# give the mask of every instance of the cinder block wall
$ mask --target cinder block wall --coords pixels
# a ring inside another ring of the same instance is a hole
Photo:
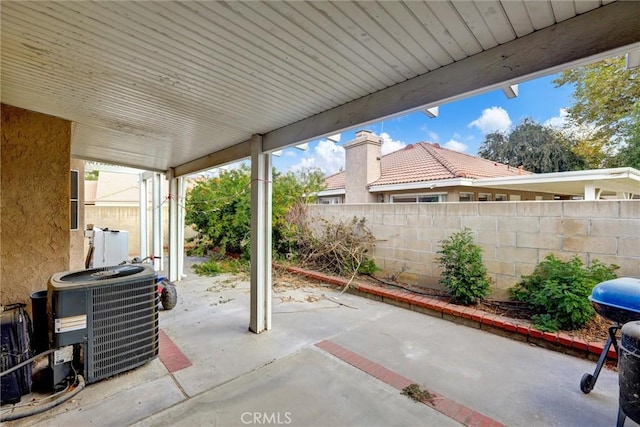
[[[493,298],[507,297],[507,289],[517,283],[521,276],[530,274],[536,265],[551,252],[563,260],[577,254],[588,266],[595,258],[605,263],[619,265],[618,276],[640,277],[640,201],[612,201],[541,201],[507,202],[405,204],[313,205],[309,206],[309,215],[333,219],[365,218],[369,228],[379,241],[373,254],[376,262],[382,269],[381,276],[400,275],[400,280],[414,284],[437,286],[441,271],[436,260],[441,241],[465,226],[473,231],[475,241],[483,250],[483,259],[493,282]]]
[[[87,205],[85,208],[85,220],[86,224],[93,224],[97,227],[107,227],[113,230],[124,230],[128,231],[129,239],[129,253],[130,257],[141,256],[140,249],[140,220],[139,207],[117,206],[103,206]],[[163,238],[166,246],[168,243],[168,206],[163,208]],[[84,252],[86,255],[88,248],[88,239],[85,239],[84,246]],[[149,236],[153,231],[149,230]],[[153,254],[162,256],[164,254]],[[147,214],[151,216],[151,211]]]

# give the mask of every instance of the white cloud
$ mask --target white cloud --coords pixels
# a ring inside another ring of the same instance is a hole
[[[558,130],[562,130],[568,123],[568,114],[566,108],[561,108],[558,115],[551,118],[544,122],[544,126],[552,127]]]
[[[381,148],[381,154],[384,155],[404,148],[407,144],[401,141],[397,140],[393,140],[389,134],[383,131],[380,136],[383,141]]]
[[[463,152],[469,147],[466,144],[456,141],[453,139],[450,140],[444,144],[444,147],[454,151]]]
[[[345,159],[344,148],[329,140],[321,140],[312,151],[305,156],[296,164],[291,167],[290,170],[295,171],[311,168],[318,168],[326,175],[334,174],[344,168]]]
[[[481,116],[477,119],[468,124],[468,127],[476,127],[485,134],[497,131],[504,132],[511,126],[512,122],[507,111],[500,107],[494,106],[483,110]]]
[[[551,127],[561,132],[568,137],[578,139],[589,139],[597,129],[596,127],[591,124],[578,124],[571,121],[566,108],[560,108],[558,116],[552,117],[543,123],[546,126]]]
[[[314,149],[307,152],[304,155],[298,162],[288,169],[295,172],[297,171],[310,168],[318,168],[327,176],[338,172],[345,169],[345,152],[344,147],[328,139],[324,139],[317,144]],[[401,141],[395,140],[388,134],[383,132],[380,136],[383,141],[381,148],[382,155],[404,148],[407,144]]]
[[[436,133],[432,131],[429,131],[428,134],[429,137],[431,142],[438,142],[439,140],[439,135]]]

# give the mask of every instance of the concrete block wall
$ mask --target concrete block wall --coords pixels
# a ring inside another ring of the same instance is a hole
[[[373,256],[382,269],[381,276],[398,275],[403,282],[429,286],[438,286],[441,271],[437,261],[437,254],[442,240],[466,226],[473,231],[475,241],[483,250],[483,259],[493,283],[493,298],[506,298],[508,288],[516,284],[523,275],[528,275],[549,253],[566,260],[577,254],[588,266],[594,259],[619,266],[618,276],[640,277],[640,200],[618,200],[613,201],[543,201],[407,204],[310,205],[308,213],[313,217],[323,217],[330,220],[365,217],[367,225],[378,240]]]

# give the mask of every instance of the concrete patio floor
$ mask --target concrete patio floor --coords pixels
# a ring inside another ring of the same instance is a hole
[[[232,426],[257,425],[328,426],[438,426],[461,425],[556,426],[615,426],[618,404],[618,374],[604,368],[593,391],[586,396],[578,388],[582,373],[594,371],[595,363],[361,297],[340,293],[334,288],[317,285],[301,286],[299,282],[274,278],[273,330],[257,335],[249,332],[249,282],[232,276],[205,278],[191,274],[178,284],[179,301],[176,309],[160,312],[160,329],[179,354],[167,356],[166,346],[162,357],[127,373],[88,386],[71,400],[43,413],[4,424],[8,426]],[[401,388],[412,382],[435,394],[435,408],[400,395]],[[637,425],[628,419],[625,426]]]

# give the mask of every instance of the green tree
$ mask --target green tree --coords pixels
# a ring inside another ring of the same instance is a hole
[[[615,57],[573,69],[564,71],[554,82],[557,87],[569,84],[574,86],[573,96],[575,103],[567,110],[569,117],[568,127],[582,126],[593,129],[589,136],[582,141],[578,148],[587,151],[589,167],[639,166],[638,157],[640,150],[640,142],[638,142],[638,123],[640,116],[640,69],[626,69],[624,57]],[[600,158],[600,164],[595,164]]]
[[[571,150],[574,142],[559,132],[549,127],[542,125],[527,117],[519,123],[509,134],[494,132],[487,135],[478,152],[480,157],[514,166],[522,165],[524,169],[535,173],[558,172],[583,169],[584,161]]]
[[[621,148],[610,160],[608,166],[615,167],[632,167],[640,170],[640,103],[631,117],[631,124],[628,128]]]
[[[194,226],[198,233],[195,252],[202,255],[209,255],[215,252],[222,254],[229,253],[240,254],[247,259],[250,253],[251,185],[250,167],[244,164],[237,168],[222,172],[219,176],[199,181],[189,192],[186,199],[186,223]],[[295,224],[288,220],[288,213],[297,205],[313,200],[315,194],[324,187],[324,178],[319,170],[306,170],[299,172],[280,173],[273,170],[273,213],[272,218],[274,247],[276,254],[283,254],[292,249],[292,236],[295,232]]]

